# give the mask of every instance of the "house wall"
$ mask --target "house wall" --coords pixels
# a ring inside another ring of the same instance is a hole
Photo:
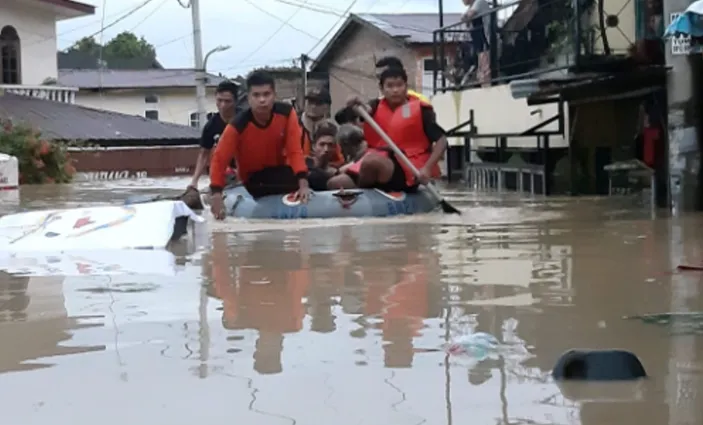
[[[433,96],[433,79],[434,75],[432,68],[426,68],[426,61],[434,59],[434,47],[431,45],[418,45],[412,47],[415,54],[415,68],[416,76],[414,82],[416,89],[428,97]],[[445,57],[447,63],[451,63],[455,54],[457,46],[455,43],[445,43]],[[441,88],[441,74],[438,74],[437,86]]]
[[[191,125],[191,114],[197,113],[197,104],[194,87],[192,88],[177,88],[114,90],[104,92],[102,96],[96,92],[88,90],[80,90],[76,96],[76,104],[87,107],[112,111],[132,115],[145,116],[147,110],[158,110],[158,120],[183,125]],[[206,104],[208,111],[215,112],[215,88],[208,88]],[[156,95],[159,103],[146,103],[145,96],[151,94]]]
[[[329,76],[330,92],[332,99],[332,109],[336,110],[344,106],[346,99],[351,96],[359,96],[363,98],[372,98],[378,96],[379,91],[377,82],[375,78],[375,61],[381,57],[391,55],[399,57],[403,62],[408,72],[409,80],[413,89],[417,89],[417,59],[414,51],[368,28],[360,28],[350,34],[350,35],[330,62]]]
[[[26,85],[39,85],[47,78],[57,78],[57,54],[56,19],[54,14],[47,11],[37,9],[34,4],[23,5],[19,3],[3,1],[0,7],[0,29],[8,25],[14,27],[20,37],[21,61],[21,84]]]
[[[69,149],[75,167],[78,173],[74,178],[78,181],[111,180],[184,175],[192,175],[195,161],[200,148],[197,144],[187,146],[165,146],[110,148],[75,148]]]

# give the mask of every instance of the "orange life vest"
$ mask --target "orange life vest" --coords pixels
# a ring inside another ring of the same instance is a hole
[[[367,149],[367,150],[360,159],[351,164],[346,170],[346,173],[354,174],[358,175],[359,174],[362,161],[367,155],[372,154],[380,155],[388,157],[390,153],[386,148],[386,150],[378,149]]]
[[[421,169],[431,156],[432,148],[432,142],[425,136],[422,113],[423,102],[415,98],[409,98],[407,102],[393,111],[384,98],[380,100],[372,116],[379,125],[406,155],[410,161],[417,169]],[[364,123],[364,135],[369,148],[383,148],[387,145],[383,140],[368,123]],[[399,160],[406,176],[406,182],[410,186],[415,185],[415,177],[412,172],[403,162]],[[431,172],[431,177],[438,178],[441,174],[438,164],[435,164]]]

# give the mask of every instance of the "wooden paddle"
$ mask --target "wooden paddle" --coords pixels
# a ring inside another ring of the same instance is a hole
[[[419,180],[420,172],[401,150],[397,146],[363,107],[356,106],[355,111],[365,120],[393,151],[396,157],[402,161]],[[432,184],[428,184],[426,187],[430,194],[435,198],[442,208],[445,213],[462,214],[459,210],[447,202]]]

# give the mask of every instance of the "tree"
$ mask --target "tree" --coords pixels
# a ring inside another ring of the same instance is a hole
[[[155,47],[151,44],[143,37],[139,38],[131,32],[126,31],[119,34],[108,42],[104,47],[104,51],[107,56],[111,57],[128,59],[137,58],[143,58],[156,59],[156,52]]]
[[[79,40],[75,42],[72,46],[67,49],[67,52],[80,52],[93,55],[98,55],[100,48],[100,44],[96,41],[94,37],[84,37]]]
[[[128,31],[124,31],[116,36],[104,45],[102,55],[104,58],[127,59],[156,59],[156,48],[143,37],[139,38],[134,34]],[[101,45],[92,37],[84,37],[76,42],[74,45],[67,49],[68,53],[75,52],[79,52],[99,57]]]

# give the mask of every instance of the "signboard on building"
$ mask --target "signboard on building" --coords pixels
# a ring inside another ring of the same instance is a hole
[[[688,55],[691,50],[691,37],[689,36],[680,35],[680,36],[671,37],[671,49],[672,55]],[[670,18],[669,25],[676,20],[681,14],[680,12],[678,13],[671,13]]]

